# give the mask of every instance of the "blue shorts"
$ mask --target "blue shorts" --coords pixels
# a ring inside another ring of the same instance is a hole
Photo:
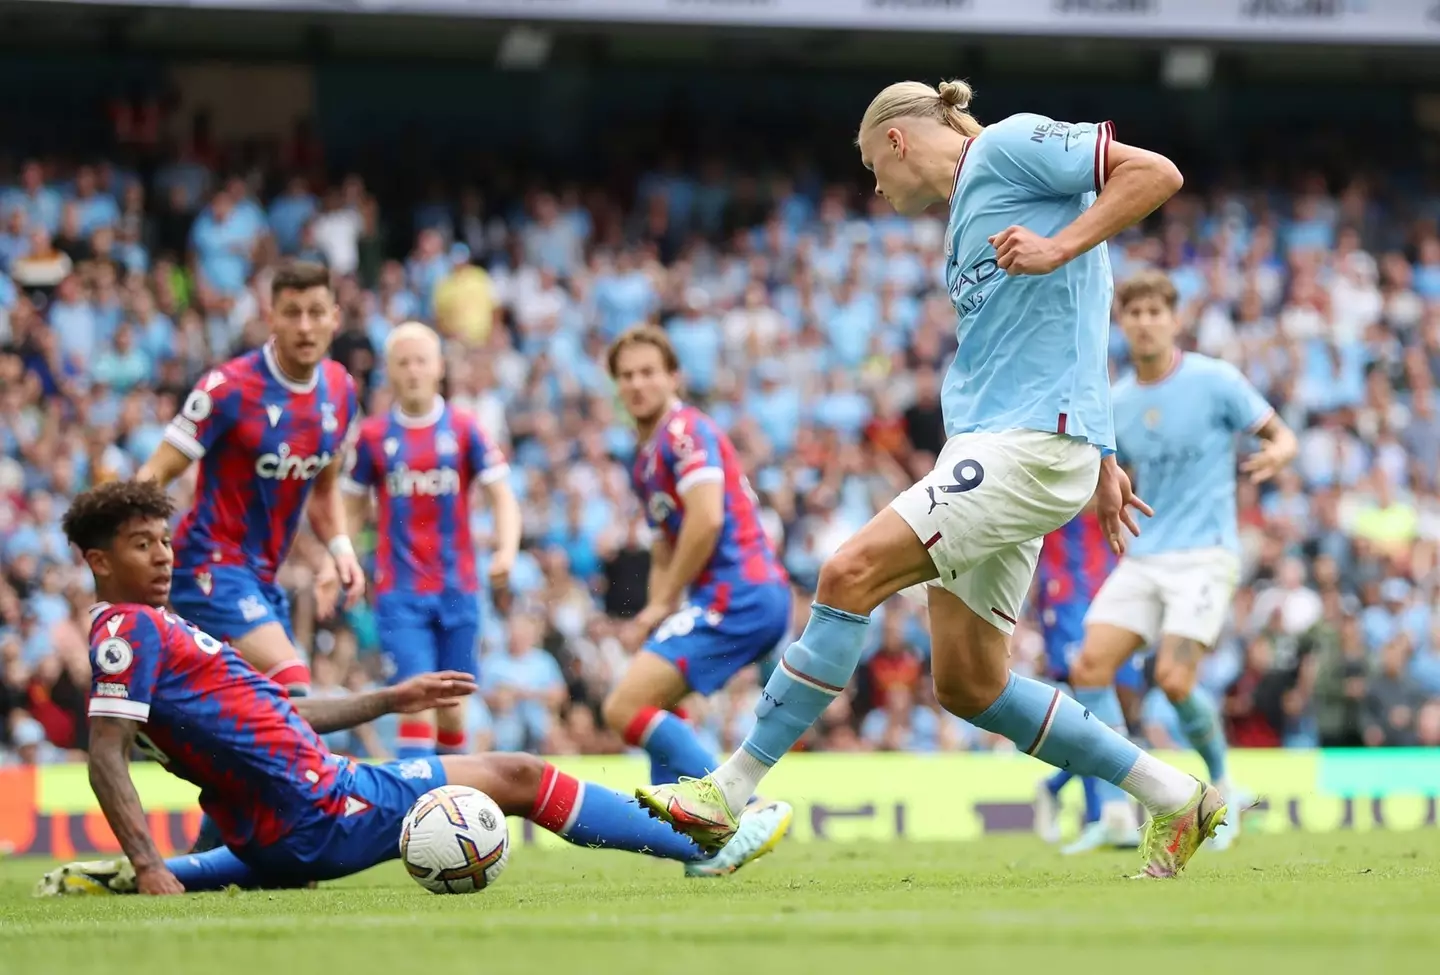
[[[662,623],[642,648],[672,662],[681,672],[692,690],[707,695],[720,690],[737,671],[769,654],[789,631],[792,594],[787,583],[770,583],[734,588],[722,611],[705,609],[714,602],[702,594]]]
[[[1084,618],[1089,605],[1085,601],[1075,601],[1046,608],[1040,616],[1050,679],[1058,683],[1068,683],[1071,664],[1083,647],[1084,635]],[[1139,691],[1144,688],[1145,681],[1141,664],[1144,652],[1131,656],[1116,671],[1115,686]]]
[[[398,846],[404,818],[421,795],[448,783],[444,768],[439,758],[417,758],[380,765],[354,764],[351,780],[345,790],[346,813],[299,829],[272,846],[235,851],[238,858],[255,871],[262,886],[281,886],[346,877],[398,857]]]
[[[423,594],[391,592],[379,595],[376,601],[376,621],[381,649],[392,667],[391,682],[398,682],[423,673],[445,670],[458,671],[473,675],[477,672],[476,647],[480,626],[478,605],[474,594],[465,593]]]
[[[272,582],[263,582],[246,566],[208,565],[197,569],[176,568],[173,575],[170,602],[176,613],[210,635],[228,643],[239,640],[258,627],[273,622],[281,625],[293,646],[295,642],[288,598],[283,590]]]

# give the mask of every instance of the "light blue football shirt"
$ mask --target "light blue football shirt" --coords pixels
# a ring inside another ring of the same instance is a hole
[[[1121,463],[1134,472],[1136,492],[1156,510],[1155,518],[1139,517],[1142,534],[1128,544],[1129,554],[1139,556],[1216,547],[1239,551],[1236,505],[1237,433],[1256,430],[1274,412],[1267,401],[1234,366],[1213,358],[1187,352],[1167,376],[1153,383],[1140,383],[1132,372],[1118,381],[1113,389],[1114,417]]]
[[[1023,113],[989,126],[967,146],[957,166],[946,239],[945,281],[958,315],[958,350],[943,385],[942,404],[947,434],[1028,429],[1065,433],[1109,450],[1114,448],[1107,357],[1113,282],[1107,247],[1103,243],[1046,276],[1009,276],[999,269],[989,237],[1015,224],[1046,237],[1054,235],[1086,211],[1103,185],[1112,125],[1067,123]]]

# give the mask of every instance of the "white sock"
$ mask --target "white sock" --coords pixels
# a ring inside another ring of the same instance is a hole
[[[731,811],[739,815],[754,794],[759,783],[771,768],[752,755],[742,747],[710,775],[719,786]]]
[[[1141,802],[1152,816],[1162,816],[1175,812],[1192,800],[1199,785],[1194,778],[1146,752],[1142,751],[1134,766],[1121,784],[1121,788]]]

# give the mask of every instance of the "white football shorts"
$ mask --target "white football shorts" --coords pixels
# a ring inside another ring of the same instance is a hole
[[[1012,633],[1031,585],[1044,536],[1074,518],[1092,498],[1098,481],[1102,452],[1092,444],[1071,437],[1034,430],[958,434],[947,441],[932,472],[893,501],[891,507],[907,522],[929,551],[940,576],[927,585],[946,589],[1006,634]]]
[[[1212,647],[1223,629],[1240,576],[1240,558],[1228,549],[1218,547],[1140,556],[1128,556],[1122,559],[1098,591],[1084,620],[1087,626],[1095,623],[1112,625],[1139,635],[1147,644],[1154,645],[1162,635],[1172,635],[1196,641],[1206,648]]]

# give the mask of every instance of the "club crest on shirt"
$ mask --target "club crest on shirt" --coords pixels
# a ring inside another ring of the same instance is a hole
[[[1162,416],[1161,411],[1157,408],[1153,407],[1146,410],[1142,417],[1142,421],[1147,429],[1154,430],[1159,426]]]
[[[436,449],[438,454],[443,455],[453,455],[458,453],[458,443],[454,434],[448,431],[441,431],[436,438]]]
[[[397,453],[399,444],[397,439],[398,438],[386,438],[383,442],[383,449],[387,457],[394,457]]]
[[[321,404],[322,417],[321,422],[321,426],[324,433],[329,434],[333,434],[338,428],[338,420],[335,414],[335,404],[326,402]]]
[[[198,587],[205,596],[210,596],[213,589],[213,578],[211,574],[208,570],[203,570],[196,573],[195,579]]]

